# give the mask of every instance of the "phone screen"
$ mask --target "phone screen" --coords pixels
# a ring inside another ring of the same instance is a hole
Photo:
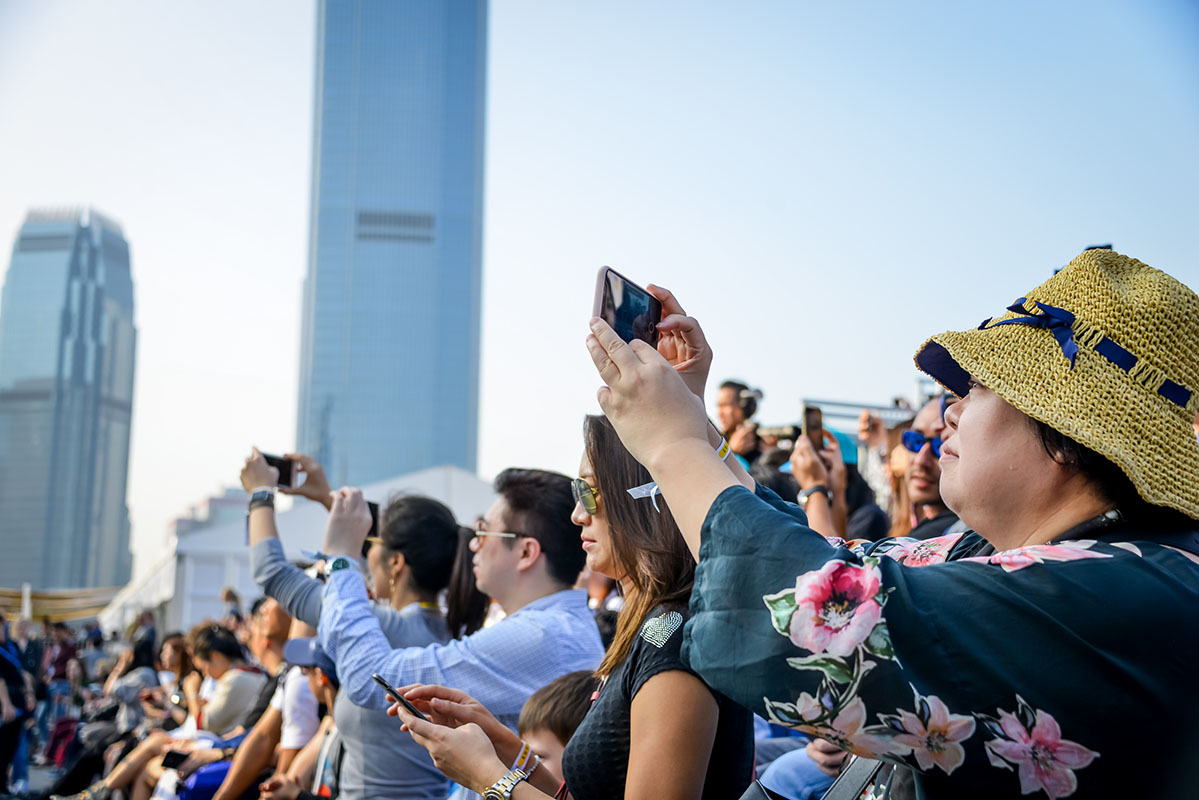
[[[411,713],[421,719],[427,721],[428,718],[405,698],[395,689],[380,674],[376,673],[371,676],[385,691],[391,698],[402,705]]]
[[[624,341],[629,342],[640,338],[656,348],[658,340],[657,324],[661,319],[661,303],[645,290],[608,267],[601,269],[597,294],[595,315],[604,319]]]
[[[293,484],[293,462],[285,458],[266,454],[262,454],[269,466],[275,467],[279,471],[278,486],[290,488]]]
[[[165,769],[176,769],[184,763],[188,759],[188,754],[180,751],[168,750],[164,755],[162,759],[161,766]]]

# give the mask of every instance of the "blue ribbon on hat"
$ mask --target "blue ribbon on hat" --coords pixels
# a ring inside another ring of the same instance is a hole
[[[1074,314],[1064,309],[1036,301],[1033,303],[1042,313],[1038,315],[1025,310],[1026,297],[1021,297],[1013,304],[1007,307],[1008,311],[1023,315],[991,324],[991,318],[986,319],[977,329],[982,330],[1007,324],[1025,324],[1049,330],[1058,342],[1064,355],[1070,363],[1070,369],[1074,368],[1079,348],[1073,337]]]
[[[1074,314],[1064,309],[1036,301],[1032,302],[1043,313],[1034,315],[1023,306],[1028,298],[1022,297],[1006,309],[1022,316],[1012,318],[991,324],[992,318],[988,318],[979,325],[978,330],[984,330],[1007,324],[1025,324],[1049,330],[1054,336],[1073,370],[1079,348],[1073,337]],[[1124,371],[1131,373],[1138,362],[1139,358],[1122,347],[1109,337],[1104,336],[1094,346],[1095,351]],[[1166,379],[1157,390],[1158,394],[1179,406],[1187,407],[1193,392],[1175,381]]]

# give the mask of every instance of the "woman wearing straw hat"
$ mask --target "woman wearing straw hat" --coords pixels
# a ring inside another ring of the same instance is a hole
[[[811,532],[801,511],[759,487],[714,454],[719,442],[692,387],[701,386],[712,355],[694,319],[669,324],[687,328],[689,358],[674,366],[642,343],[624,344],[602,321],[594,320],[587,345],[605,383],[598,399],[626,445],[655,478],[699,562],[684,652],[706,683],[763,715],[884,763],[872,778],[894,797],[1194,797],[1199,790],[1199,683],[1193,675],[1199,656],[1199,450],[1192,424],[1199,402],[1199,296],[1172,277],[1118,253],[1088,250],[1055,276],[974,330],[936,335],[917,352],[916,364],[961,399],[948,407],[940,450],[942,497],[974,532],[924,541],[893,539],[854,548]]]

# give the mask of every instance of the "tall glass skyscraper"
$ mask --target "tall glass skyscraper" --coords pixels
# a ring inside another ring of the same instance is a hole
[[[474,471],[476,463],[487,16],[486,0],[321,0],[318,4],[313,156],[308,265],[304,294],[297,442],[300,450],[319,458],[333,484],[359,484],[445,463]]]
[[[131,561],[126,493],[136,338],[129,247],[119,226],[91,209],[29,212],[16,240],[0,300],[0,524],[4,533],[0,585],[13,587],[29,581],[35,588],[80,588],[124,585],[130,578]]]

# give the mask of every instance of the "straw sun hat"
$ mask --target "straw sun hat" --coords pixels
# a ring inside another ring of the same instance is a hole
[[[1007,312],[969,331],[940,333],[925,342],[915,356],[917,366],[956,395],[968,393],[967,381],[971,376],[1022,412],[1104,456],[1123,470],[1145,501],[1199,518],[1199,447],[1193,425],[1199,398],[1199,297],[1179,281],[1132,258],[1107,250],[1090,250],[1076,257],[1067,267],[1011,305]]]

